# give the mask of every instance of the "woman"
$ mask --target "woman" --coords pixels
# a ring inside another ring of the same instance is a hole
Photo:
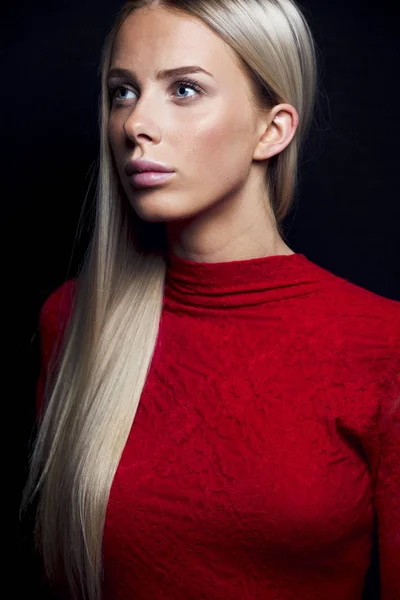
[[[382,600],[400,599],[400,467],[399,436],[400,306],[324,270],[286,245],[280,224],[292,205],[299,152],[313,114],[316,85],[316,50],[304,16],[291,0],[135,0],[124,6],[106,42],[103,57],[100,174],[94,233],[81,273],[49,296],[40,313],[42,368],[37,393],[40,424],[22,506],[38,495],[36,538],[48,579],[67,598],[224,600],[267,599],[360,600],[371,555],[373,535],[378,535]]]

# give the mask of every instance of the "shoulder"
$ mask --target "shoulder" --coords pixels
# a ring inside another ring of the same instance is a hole
[[[40,347],[41,363],[40,373],[37,385],[36,394],[36,407],[38,415],[44,403],[44,399],[45,387],[52,358],[56,358],[64,336],[65,328],[72,309],[76,288],[76,280],[74,279],[65,282],[48,295],[41,307],[39,318]]]
[[[321,372],[327,371],[329,378],[326,388],[333,402],[327,404],[340,418],[340,423],[348,427],[350,431],[364,435],[363,440],[368,440],[371,433],[378,427],[380,431],[389,429],[387,414],[392,420],[394,411],[399,411],[400,389],[400,302],[380,295],[325,270],[322,277],[323,283],[318,293],[309,296],[310,301],[307,311],[307,320],[315,319],[316,326],[315,357],[316,363],[321,365]]]
[[[324,336],[334,336],[344,360],[348,362],[350,366],[355,361],[367,371],[372,366],[380,372],[399,369],[400,361],[400,301],[387,298],[360,286],[344,278],[324,270],[328,284],[321,292],[318,304],[320,309],[324,314]]]
[[[336,281],[333,292],[331,306],[333,310],[336,310],[337,316],[347,327],[351,322],[356,326],[363,327],[364,331],[368,328],[371,331],[380,332],[399,331],[400,319],[400,302],[387,298],[338,276],[334,276]]]
[[[39,318],[39,324],[40,332],[42,337],[51,336],[64,329],[71,314],[77,286],[77,279],[72,279],[66,281],[52,292],[45,300],[41,308]]]
[[[320,281],[319,293],[310,296],[312,307],[326,325],[332,324],[338,332],[342,332],[344,336],[349,337],[353,334],[363,333],[365,337],[376,337],[376,341],[387,335],[391,338],[400,334],[400,302],[380,295],[324,268],[308,259],[310,279],[314,279]]]
[[[313,327],[311,333],[315,335],[315,343],[320,346],[327,356],[334,357],[338,366],[342,366],[350,378],[360,374],[360,382],[387,376],[399,369],[400,361],[400,302],[380,295],[349,280],[308,259],[308,280],[317,282],[316,293],[308,294],[301,306],[301,313],[298,320]]]
[[[338,316],[347,327],[353,322],[355,330],[363,330],[365,335],[369,332],[376,335],[378,339],[386,335],[390,338],[397,337],[400,333],[400,302],[380,295],[374,292],[342,278],[338,278],[339,282],[335,299],[338,310]]]

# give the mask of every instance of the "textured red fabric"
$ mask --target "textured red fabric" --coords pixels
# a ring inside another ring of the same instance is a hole
[[[381,600],[400,600],[400,302],[381,297],[325,270],[300,253],[221,263],[195,263],[170,254],[160,328],[154,355],[139,407],[111,488],[103,541],[105,600],[349,600],[360,600],[370,560],[376,516],[380,563]],[[41,311],[42,370],[38,385],[37,402],[40,407],[47,361],[57,335],[68,317],[74,282],[69,280],[48,298]]]

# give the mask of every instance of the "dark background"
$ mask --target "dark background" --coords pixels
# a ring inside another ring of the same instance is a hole
[[[3,428],[6,445],[3,482],[11,505],[3,515],[6,527],[11,527],[11,542],[6,545],[14,597],[40,596],[37,563],[30,549],[29,523],[19,526],[18,509],[26,465],[28,442],[34,426],[34,396],[39,366],[38,343],[38,314],[43,301],[58,285],[75,274],[87,243],[90,227],[89,210],[81,214],[86,194],[90,205],[95,187],[90,180],[96,173],[98,150],[97,109],[100,85],[98,71],[102,43],[122,2],[114,1],[25,2],[21,0],[1,9],[1,169],[4,254],[3,286],[6,360],[3,402]],[[378,294],[400,301],[399,235],[400,207],[398,188],[399,174],[399,25],[400,9],[399,1],[323,0],[302,0],[319,50],[320,80],[317,111],[312,133],[300,166],[300,183],[295,208],[285,222],[288,245],[328,270]],[[378,598],[378,556],[375,547],[372,565],[366,581],[365,598]],[[81,241],[76,239],[78,228],[82,231]]]

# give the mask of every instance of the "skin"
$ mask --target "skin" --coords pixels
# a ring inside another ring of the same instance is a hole
[[[199,262],[220,262],[294,253],[278,234],[264,183],[268,159],[282,151],[291,141],[298,125],[297,110],[289,104],[281,104],[266,112],[255,108],[250,82],[233,50],[200,20],[158,6],[138,9],[127,18],[118,32],[113,49],[110,69],[121,68],[129,71],[129,76],[112,77],[110,83],[118,88],[114,92],[108,127],[109,140],[122,184],[131,205],[143,221],[165,221],[170,251],[180,257]],[[128,160],[144,158],[163,163],[175,172],[170,181],[153,188],[135,190],[123,170]],[[186,79],[185,75],[164,80],[156,80],[156,71],[183,66],[198,65],[207,70],[213,77],[202,73],[188,74],[202,89],[201,93],[178,81]]]

